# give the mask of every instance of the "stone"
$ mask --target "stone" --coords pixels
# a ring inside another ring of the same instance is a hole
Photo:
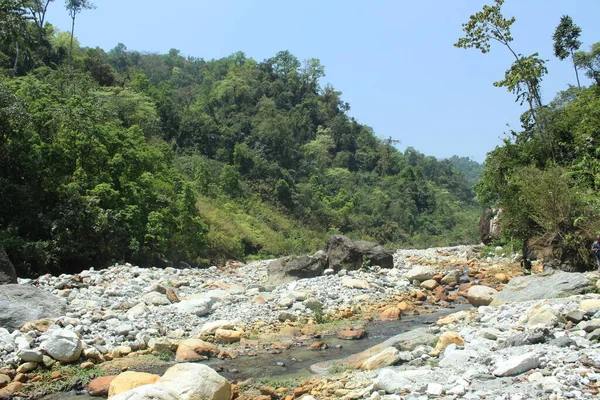
[[[66,363],[74,362],[78,360],[82,351],[82,343],[78,335],[73,331],[65,329],[59,329],[48,333],[48,339],[44,341],[40,347],[47,354],[54,359]]]
[[[218,320],[216,321],[208,322],[204,324],[200,330],[200,334],[205,335],[210,335],[215,333],[217,329],[232,329],[241,322],[240,321],[232,320]]]
[[[367,261],[370,266],[378,266],[382,268],[389,269],[393,268],[393,251],[385,248],[382,246],[376,243],[360,240],[354,242],[362,256],[362,259]]]
[[[444,350],[451,344],[455,344],[461,347],[465,344],[463,337],[459,334],[455,332],[448,331],[441,334],[439,339],[434,350],[430,354],[430,356],[437,356],[440,352]]]
[[[142,299],[147,305],[152,305],[156,306],[167,305],[171,304],[171,303],[168,298],[164,294],[154,291],[153,291],[144,295]]]
[[[242,336],[242,332],[238,331],[223,329],[217,329],[215,332],[215,341],[218,343],[232,343],[240,341]]]
[[[149,308],[147,307],[145,303],[142,302],[137,304],[128,310],[126,313],[127,318],[131,321],[133,321],[138,318],[150,312]]]
[[[360,368],[364,370],[373,370],[382,368],[390,366],[396,364],[400,359],[399,355],[400,351],[393,347],[389,347],[374,355],[363,362]]]
[[[558,318],[554,313],[551,307],[545,303],[541,303],[526,312],[519,320],[521,322],[531,326],[538,325],[556,326],[559,322]]]
[[[439,286],[438,282],[436,280],[432,279],[428,279],[428,280],[422,282],[419,286],[420,288],[428,290],[432,290]]]
[[[578,328],[585,331],[585,332],[589,333],[596,330],[596,329],[600,329],[600,318],[596,318],[589,321],[583,321],[578,324],[577,327]]]
[[[346,270],[356,270],[361,268],[363,261],[360,249],[352,240],[345,236],[341,235],[332,235],[327,241],[325,251],[328,263],[328,268],[332,269],[337,272],[343,269]]]
[[[169,286],[166,290],[166,298],[172,303],[176,303],[180,302],[180,299],[177,293],[174,288],[170,287]]]
[[[11,383],[11,377],[5,374],[0,374],[0,388],[2,388]]]
[[[562,298],[580,294],[584,294],[593,291],[594,287],[591,281],[582,273],[572,273],[555,270],[550,275],[535,275],[521,276],[513,278],[494,299],[490,305],[495,306],[506,303],[511,303],[554,298]]]
[[[179,312],[193,314],[197,316],[203,316],[209,314],[212,310],[212,300],[208,298],[197,298],[182,301],[171,306]]]
[[[431,279],[435,276],[435,271],[429,267],[425,266],[415,266],[404,275],[411,282],[415,280],[420,282],[425,281]]]
[[[31,331],[46,332],[49,328],[52,325],[56,322],[56,318],[45,318],[37,320],[31,321],[26,322],[20,329],[21,333],[26,333]]]
[[[161,338],[153,338],[149,340],[148,345],[150,349],[160,353],[170,353],[176,351],[176,344],[171,340],[162,336]]]
[[[356,279],[348,278],[343,278],[341,282],[342,285],[350,288],[363,289],[368,289],[372,286],[365,280]]]
[[[591,299],[585,299],[580,302],[578,309],[581,310],[585,312],[590,311],[594,312],[600,310],[600,298],[595,298]]]
[[[14,266],[10,260],[3,246],[0,244],[0,285],[11,284],[17,284],[17,276],[16,271]]]
[[[22,360],[26,362],[28,362],[41,363],[43,359],[43,355],[42,354],[39,350],[35,349],[22,349],[17,352],[17,356]]]
[[[169,390],[178,396],[182,400],[229,400],[232,396],[232,388],[230,382],[228,381],[208,366],[201,364],[184,363],[177,364],[167,370],[155,385],[160,388]]]
[[[490,304],[498,294],[498,291],[493,288],[481,285],[475,285],[470,287],[467,293],[467,301],[472,305],[476,307],[481,306],[486,306]]]
[[[336,336],[338,339],[345,340],[356,340],[361,339],[366,336],[366,332],[362,329],[354,329],[352,330],[345,330],[337,332]]]
[[[97,397],[104,397],[108,396],[108,394],[111,382],[116,378],[116,375],[109,376],[105,376],[96,378],[91,381],[88,385],[87,389],[90,396]]]
[[[153,374],[142,372],[127,371],[120,374],[111,381],[109,385],[108,397],[110,398],[119,394],[124,393],[132,389],[145,385],[150,385],[156,383],[160,378],[160,376]]]
[[[440,281],[442,285],[453,285],[457,283],[458,281],[458,275],[456,271],[451,271],[444,275]]]
[[[584,311],[580,310],[572,310],[565,315],[565,319],[572,322],[576,324],[580,322],[585,318],[586,314]]]
[[[204,359],[207,356],[217,355],[219,351],[216,346],[199,339],[187,339],[179,343],[176,353],[175,361],[180,363],[185,362],[199,361]]]
[[[173,392],[167,389],[160,387],[156,385],[147,384],[142,386],[136,387],[130,390],[109,398],[112,400],[181,400],[183,399]]]
[[[26,362],[22,364],[17,368],[16,372],[20,374],[25,374],[35,370],[38,366],[39,365],[35,362]]]
[[[20,329],[26,322],[46,318],[52,318],[64,315],[66,311],[66,300],[55,296],[48,292],[33,286],[14,284],[1,285],[0,296],[0,327],[5,328],[11,331]]]
[[[397,320],[401,318],[401,311],[399,308],[395,307],[389,307],[380,313],[379,319],[391,321],[392,320]]]
[[[391,369],[386,368],[381,370],[373,382],[373,390],[382,390],[390,394],[399,393],[403,391],[411,388],[414,384],[408,379],[403,377],[397,372]]]
[[[322,275],[326,265],[326,257],[323,253],[318,253],[313,256],[306,255],[297,257],[286,257],[275,260],[269,263],[267,267],[267,284],[278,285],[290,282],[296,280],[314,277]]]
[[[513,376],[518,375],[527,371],[538,368],[540,364],[540,358],[535,352],[528,352],[526,353],[512,357],[505,361],[501,361],[496,365],[496,369],[493,371],[493,375],[500,377]]]
[[[469,317],[469,313],[465,311],[458,311],[460,312],[453,313],[439,319],[436,323],[438,326],[442,326],[454,324]]]
[[[433,382],[429,382],[427,386],[426,393],[431,396],[439,396],[441,395],[443,391],[443,387],[441,384]]]

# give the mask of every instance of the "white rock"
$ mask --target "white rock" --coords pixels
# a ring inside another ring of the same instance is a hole
[[[423,266],[415,266],[404,275],[408,280],[412,282],[413,280],[422,281],[432,279],[435,275],[435,271],[429,267]]]
[[[171,304],[171,303],[165,295],[158,292],[153,291],[144,295],[142,299],[146,304],[151,305],[159,306],[163,305],[167,305]]]
[[[540,363],[540,360],[536,353],[531,352],[527,352],[527,353],[517,356],[511,358],[505,361],[502,361],[498,363],[495,370],[493,371],[493,375],[502,377],[507,376],[512,376],[517,375],[535,368],[539,367]]]
[[[476,307],[484,305],[485,306],[489,305],[494,299],[499,292],[493,288],[481,285],[475,285],[468,289],[467,295],[467,299],[471,305]]]
[[[182,301],[171,306],[180,312],[192,314],[199,316],[203,316],[209,314],[212,309],[212,301],[207,298],[196,298]]]
[[[182,363],[169,368],[156,384],[157,387],[169,390],[178,395],[181,400],[195,400],[199,399],[216,400],[229,400],[232,394],[231,389],[231,385],[228,381],[208,366],[202,364]]]
[[[143,316],[145,314],[149,312],[149,310],[145,303],[139,303],[133,307],[126,312],[126,315],[128,319],[132,321]]]
[[[167,389],[159,387],[156,385],[150,384],[152,385],[146,385],[140,386],[126,392],[121,393],[115,396],[111,396],[111,400],[181,400],[183,399]]]
[[[368,289],[372,286],[366,280],[354,279],[350,278],[346,278],[341,281],[342,285],[351,288],[364,289]]]
[[[402,391],[412,386],[412,382],[408,379],[403,377],[397,372],[389,368],[385,368],[380,371],[378,375],[373,382],[375,390],[383,390],[387,393],[397,393]]]
[[[427,385],[426,393],[433,396],[438,396],[442,394],[443,390],[442,384],[431,382]]]
[[[200,330],[200,334],[204,334],[209,335],[215,333],[217,329],[226,329],[230,330],[236,328],[234,327],[242,322],[238,320],[216,320],[218,321],[209,322],[205,323]]]
[[[374,355],[365,360],[361,366],[361,369],[366,370],[373,370],[394,365],[399,359],[399,350],[393,347],[389,347]]]
[[[43,355],[42,354],[39,350],[35,349],[22,349],[17,352],[17,356],[22,360],[26,362],[30,362],[41,363],[43,359]]]
[[[446,394],[453,395],[461,395],[465,394],[466,390],[465,386],[461,385],[458,385],[446,391]]]
[[[82,351],[82,343],[77,334],[72,331],[64,329],[59,329],[50,332],[46,340],[42,343],[41,348],[51,357],[56,360],[67,363],[78,360]]]

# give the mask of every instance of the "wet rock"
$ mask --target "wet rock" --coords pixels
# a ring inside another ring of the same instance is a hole
[[[385,309],[385,310],[381,312],[379,318],[382,320],[397,320],[401,318],[401,311],[399,308],[395,307],[390,307]]]
[[[109,376],[105,376],[96,378],[92,380],[89,384],[87,389],[90,396],[99,397],[104,397],[108,396],[108,394],[111,382],[116,378],[116,375]]]
[[[354,330],[348,330],[338,331],[336,335],[338,339],[347,340],[355,340],[362,339],[366,334],[366,332],[362,329],[356,329]]]

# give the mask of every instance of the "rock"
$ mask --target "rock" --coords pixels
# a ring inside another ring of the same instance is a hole
[[[345,278],[341,281],[342,285],[350,288],[363,289],[369,289],[371,285],[365,280],[355,279],[349,278]]]
[[[322,276],[326,263],[326,258],[324,254],[318,253],[314,256],[286,257],[275,260],[270,263],[267,268],[267,284],[278,285],[300,279]]]
[[[354,242],[362,256],[362,258],[368,262],[370,266],[379,266],[382,268],[390,269],[393,268],[393,251],[389,250],[378,244],[366,241],[359,240]]]
[[[22,360],[26,362],[30,362],[41,363],[43,359],[43,355],[42,354],[39,350],[31,349],[22,349],[17,352],[17,356]]]
[[[384,311],[380,313],[380,317],[378,317],[382,320],[386,320],[390,321],[393,320],[397,320],[401,318],[401,311],[399,308],[395,307],[389,307],[384,310]]]
[[[350,239],[342,235],[333,235],[328,239],[325,250],[328,262],[328,267],[336,272],[343,269],[346,270],[356,270],[361,268],[363,262],[362,253],[357,245]]]
[[[493,375],[500,377],[515,376],[540,366],[540,360],[537,354],[533,352],[527,352],[527,353],[513,357],[505,361],[501,361],[496,365],[496,369],[493,371]]]
[[[1,244],[0,247],[0,285],[11,284],[17,284],[17,276],[16,271],[5,250]]]
[[[553,298],[559,298],[568,297],[574,295],[587,293],[594,290],[592,282],[582,273],[571,273],[560,271],[555,271],[551,274],[547,275],[536,275],[520,276],[512,279],[495,298],[490,305],[495,306],[506,303],[510,303]]]
[[[0,326],[10,330],[16,330],[21,328],[26,322],[46,318],[58,317],[64,315],[66,308],[66,300],[52,295],[48,292],[33,286],[14,284],[7,284],[2,286],[0,293]]]
[[[572,322],[576,324],[580,322],[585,319],[586,314],[584,311],[580,310],[573,310],[571,311],[565,315],[565,319]]]
[[[241,322],[233,320],[218,320],[216,321],[208,322],[204,324],[200,330],[200,334],[205,335],[210,335],[215,333],[217,329],[232,329]]]
[[[240,341],[242,336],[242,332],[238,331],[223,329],[217,329],[215,332],[215,341],[218,343],[232,343]]]
[[[420,288],[428,290],[432,290],[439,286],[438,282],[436,280],[432,279],[428,279],[428,280],[422,282],[419,286]]]
[[[109,376],[105,376],[96,378],[92,380],[89,384],[87,389],[90,396],[97,397],[104,397],[108,396],[108,394],[111,382],[116,378],[116,375]]]
[[[174,288],[170,287],[169,286],[166,290],[166,298],[172,303],[176,303],[180,302],[180,299],[177,293]]]
[[[525,323],[530,326],[537,325],[541,325],[556,326],[559,322],[558,318],[554,313],[551,307],[547,304],[541,303],[532,308],[525,313],[519,320],[521,323]]]
[[[289,321],[293,322],[297,321],[298,317],[294,314],[290,312],[281,312],[278,316],[278,320],[281,322],[285,322],[289,320]]]
[[[193,314],[197,316],[203,316],[208,314],[211,312],[213,303],[211,299],[207,298],[197,298],[182,301],[171,306],[179,312]]]
[[[371,357],[370,357],[361,364],[361,369],[366,370],[373,370],[378,369],[396,364],[400,359],[399,355],[400,351],[393,347],[389,347]]]
[[[431,396],[439,396],[441,395],[443,391],[443,387],[441,384],[433,382],[429,382],[427,386],[426,393]]]
[[[404,275],[411,282],[415,280],[418,281],[425,281],[431,279],[435,276],[435,271],[429,267],[423,266],[415,266]]]
[[[48,338],[42,343],[41,348],[44,351],[51,357],[56,360],[66,363],[77,361],[81,355],[82,349],[82,343],[77,333],[66,329],[57,329],[59,330],[52,331],[48,334]]]
[[[354,330],[348,330],[338,331],[336,335],[338,339],[347,340],[355,340],[362,339],[366,334],[366,332],[362,329],[356,329]]]
[[[453,285],[457,283],[458,281],[458,275],[456,271],[451,271],[444,275],[440,281],[443,285]]]
[[[112,400],[181,400],[183,399],[171,391],[167,389],[153,385],[148,384],[134,388],[128,391],[109,398]]]
[[[2,388],[11,383],[11,377],[5,374],[0,374],[0,388]]]
[[[591,299],[585,299],[580,302],[578,309],[583,311],[586,312],[590,311],[593,312],[600,310],[600,298],[595,298]]]
[[[399,373],[391,369],[386,368],[380,371],[378,375],[373,382],[373,390],[382,390],[390,394],[398,393],[411,388],[413,384],[411,381],[406,378],[402,377]]]
[[[437,356],[440,352],[444,350],[451,344],[455,344],[458,346],[464,346],[464,340],[460,334],[453,332],[448,331],[448,332],[443,332],[439,339],[434,350],[429,354],[432,356]]]
[[[109,387],[108,398],[112,397],[130,390],[145,385],[155,384],[160,378],[160,376],[153,374],[142,372],[127,371],[120,374],[111,381]]]
[[[582,330],[589,333],[595,331],[596,329],[600,329],[600,318],[596,318],[589,321],[583,321],[578,324],[577,327]]]
[[[43,319],[26,322],[20,329],[21,333],[26,333],[31,331],[46,332],[52,324],[53,325],[57,320],[53,318],[43,318]]]
[[[490,287],[479,285],[474,286],[470,287],[467,293],[467,299],[470,304],[476,307],[481,306],[486,306],[490,304],[498,294],[498,291]]]
[[[153,305],[158,306],[163,305],[167,305],[171,304],[171,303],[165,295],[159,292],[153,291],[148,293],[143,296],[143,301],[148,305]]]
[[[163,337],[159,338],[153,338],[149,340],[148,345],[149,348],[160,353],[170,353],[176,350],[176,344],[168,338]]]
[[[199,361],[205,358],[204,356],[210,356],[217,355],[219,351],[216,346],[199,339],[187,339],[178,344],[175,361],[180,363],[185,362]]]
[[[201,364],[184,363],[182,364],[177,364],[167,370],[159,380],[156,386],[160,388],[169,390],[177,395],[182,400],[230,400],[232,393],[232,388],[229,382],[208,366]]]
[[[36,362],[26,362],[22,364],[17,368],[16,372],[20,374],[24,374],[28,373],[37,369],[38,365]]]

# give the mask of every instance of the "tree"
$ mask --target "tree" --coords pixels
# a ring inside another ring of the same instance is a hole
[[[43,36],[45,19],[46,14],[49,4],[55,0],[28,0],[26,5],[34,22],[38,29],[40,41]]]
[[[579,51],[574,54],[574,62],[576,66],[586,69],[586,74],[589,78],[594,80],[597,83],[595,84],[600,86],[600,42],[599,42],[592,45],[589,52]]]
[[[562,61],[570,55],[572,60],[575,71],[578,87],[581,87],[576,63],[575,62],[574,52],[579,49],[582,43],[578,39],[581,33],[581,29],[579,26],[575,25],[571,17],[565,15],[562,16],[559,24],[557,27],[553,36],[554,44],[554,55]]]
[[[74,32],[75,22],[76,16],[82,11],[88,9],[94,9],[95,5],[91,1],[87,0],[65,0],[65,6],[68,11],[70,16],[72,20],[71,39],[70,47],[69,60],[70,64],[72,61],[72,53]]]

